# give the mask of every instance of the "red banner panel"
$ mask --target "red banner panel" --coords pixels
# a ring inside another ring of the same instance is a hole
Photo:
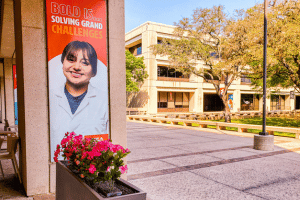
[[[50,124],[51,159],[53,162],[53,155],[56,147],[62,140],[66,132],[74,132],[79,135],[80,134],[86,137],[92,137],[108,139],[108,93],[107,60],[107,25],[106,0],[70,0],[46,0],[47,43],[49,90]]]

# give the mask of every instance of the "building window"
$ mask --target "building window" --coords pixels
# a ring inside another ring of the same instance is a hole
[[[271,95],[271,110],[285,110],[285,95]]]
[[[179,112],[183,111],[188,112],[189,110],[189,92],[158,92],[158,111],[161,112],[173,112],[177,111]]]
[[[259,110],[259,97],[258,95],[250,94],[241,94],[241,109],[242,111],[255,110]]]
[[[249,83],[251,83],[251,79],[247,77],[249,76],[245,75],[242,75],[241,78],[241,83],[251,84]]]
[[[142,46],[141,46],[137,48],[137,55],[143,54],[142,53]]]
[[[139,44],[130,48],[129,49],[130,52],[135,56],[142,54],[142,44]]]
[[[159,39],[157,40],[157,44],[162,44],[163,42],[163,40]],[[169,41],[165,41],[166,43],[166,44],[170,45],[170,42]]]
[[[173,68],[171,68],[163,66],[158,66],[157,69],[157,73],[158,77],[163,77],[178,78],[188,78],[188,76],[184,76],[182,73],[177,71]]]

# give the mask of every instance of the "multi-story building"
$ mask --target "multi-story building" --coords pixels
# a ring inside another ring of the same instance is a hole
[[[164,38],[176,38],[173,34],[175,26],[168,25],[151,22],[147,22],[125,34],[125,48],[138,57],[143,56],[147,71],[149,75],[142,86],[140,92],[131,99],[131,107],[139,108],[146,111],[149,115],[164,112],[174,112],[197,113],[217,111],[222,111],[225,107],[217,94],[212,84],[204,82],[203,78],[194,75],[186,76],[170,67],[167,56],[155,56],[149,47],[159,43]],[[236,79],[229,88],[228,93],[229,101],[232,112],[247,111],[262,111],[262,95],[251,86],[251,80],[246,75]],[[295,92],[293,88],[285,89],[279,89],[268,94],[266,101],[267,111],[280,110],[289,110],[300,109],[300,94]],[[197,67],[204,67],[199,60]]]

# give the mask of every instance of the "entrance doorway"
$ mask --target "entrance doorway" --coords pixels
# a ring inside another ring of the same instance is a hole
[[[225,107],[222,100],[220,98],[217,94],[204,94],[204,109],[205,113],[207,111],[224,111]]]
[[[296,96],[296,100],[295,107],[296,111],[298,109],[300,109],[300,96]]]

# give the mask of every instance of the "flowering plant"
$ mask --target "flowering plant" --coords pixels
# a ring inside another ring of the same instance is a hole
[[[69,165],[68,168],[73,171],[77,172],[81,178],[92,181],[95,183],[100,182],[109,181],[110,186],[113,187],[113,181],[121,176],[121,174],[126,173],[127,169],[127,165],[124,165],[123,158],[130,153],[129,149],[125,149],[121,146],[112,144],[112,142],[107,140],[105,141],[99,141],[93,138],[85,138],[81,135],[77,135],[73,132],[71,133],[66,133],[60,144],[57,145],[57,148],[54,154],[54,158],[55,162],[58,162],[58,156],[62,151],[62,157],[64,157],[64,160],[68,160]]]

